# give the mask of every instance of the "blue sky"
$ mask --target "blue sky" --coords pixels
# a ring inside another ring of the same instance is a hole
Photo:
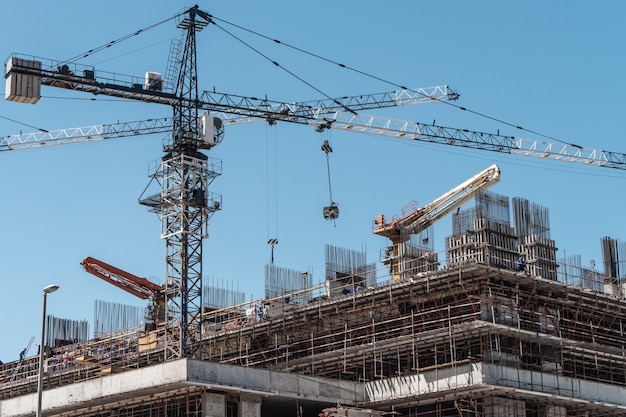
[[[589,148],[626,152],[622,128],[626,65],[624,53],[626,2],[534,1],[519,2],[399,1],[381,3],[367,0],[301,2],[268,0],[264,1],[200,1],[198,6],[212,15],[391,82],[415,88],[449,84],[461,94],[458,104],[490,118],[482,117],[440,103],[379,110],[366,113],[487,132],[539,138],[492,120],[497,119],[564,141]],[[324,277],[324,244],[365,251],[373,263],[387,242],[371,233],[372,220],[379,214],[397,214],[412,199],[423,205],[495,162],[501,166],[502,180],[491,191],[513,197],[524,197],[550,209],[551,235],[562,255],[581,255],[584,267],[593,258],[601,266],[600,237],[626,238],[623,213],[625,172],[444,146],[399,141],[339,131],[321,135],[308,126],[259,123],[230,127],[222,144],[208,154],[223,161],[223,174],[212,183],[212,191],[223,195],[223,210],[212,217],[204,247],[203,273],[208,281],[216,280],[246,293],[248,298],[263,298],[265,265],[270,260],[269,238],[279,238],[274,260],[278,266],[312,272],[316,282]],[[0,306],[0,361],[15,360],[33,335],[38,343],[42,288],[53,282],[62,287],[48,299],[48,313],[62,318],[92,321],[95,299],[141,306],[145,303],[85,273],[78,263],[88,255],[161,283],[165,275],[165,243],[160,238],[160,220],[136,202],[149,181],[149,166],[160,158],[163,135],[148,136],[2,153],[0,167],[3,190],[0,281],[4,292]],[[316,89],[331,97],[391,91],[395,86],[308,57],[224,25],[232,32],[312,86],[315,90],[272,64],[213,25],[198,34],[199,89],[292,102],[323,98]],[[153,0],[90,2],[71,0],[51,2],[29,0],[2,4],[1,55],[8,58],[12,52],[64,60],[173,16],[194,2]],[[46,87],[37,105],[0,101],[0,135],[101,124],[170,116],[169,107],[110,99]],[[104,71],[141,76],[147,71],[165,72],[170,42],[181,34],[172,21],[81,61]],[[319,150],[323,139],[329,139],[335,151],[330,155],[333,195],[342,212],[335,224],[322,219],[322,209],[329,201],[325,154]],[[449,222],[442,221],[435,226],[436,249],[442,250],[451,231]]]

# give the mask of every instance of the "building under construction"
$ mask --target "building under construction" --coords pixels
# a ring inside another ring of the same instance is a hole
[[[476,195],[474,207],[452,213],[452,233],[446,240],[445,253],[435,253],[427,230],[418,237],[403,239],[381,252],[382,272],[360,252],[327,245],[325,284],[312,286],[310,274],[269,265],[266,269],[266,296],[264,300],[207,308],[203,314],[201,336],[194,356],[168,361],[167,349],[175,330],[166,324],[122,329],[46,350],[43,404],[44,416],[134,417],[165,416],[257,417],[262,416],[381,416],[386,413],[407,416],[514,417],[626,416],[626,300],[622,283],[624,245],[613,238],[602,238],[605,273],[580,267],[579,257],[557,260],[555,242],[550,239],[547,209],[515,197],[510,208],[508,197],[486,192]],[[38,362],[36,356],[0,366],[0,416],[27,416],[35,414]]]
[[[199,90],[195,35],[220,20],[195,6],[173,17],[185,38],[171,49],[167,75],[149,71],[144,79],[107,72],[88,65],[15,54],[7,61],[5,99],[34,104],[40,100],[42,86],[170,106],[172,120],[130,123],[4,138],[3,151],[165,132],[172,134],[163,144],[164,155],[149,179],[161,189],[141,196],[140,203],[161,217],[161,237],[166,241],[166,282],[163,287],[90,258],[82,263],[89,272],[151,302],[143,325],[133,326],[134,308],[98,303],[93,336],[86,336],[85,324],[50,320],[40,352],[46,359],[23,354],[18,361],[0,365],[0,416],[34,416],[38,405],[39,377],[43,372],[42,410],[44,416],[139,417],[381,416],[386,413],[407,416],[511,417],[626,416],[626,302],[622,280],[624,245],[609,237],[603,238],[604,272],[580,267],[580,258],[557,259],[557,246],[551,238],[547,210],[522,198],[509,198],[477,190],[498,182],[499,170],[495,165],[425,207],[407,206],[400,218],[380,215],[374,222],[374,233],[391,240],[376,261],[368,261],[362,252],[327,246],[324,284],[314,286],[311,274],[270,265],[265,269],[266,294],[262,300],[243,301],[237,292],[203,287],[202,240],[207,236],[208,218],[221,208],[221,197],[208,187],[221,172],[221,161],[201,153],[221,143],[225,124],[247,123],[252,120],[313,125],[318,132],[334,129],[478,149],[612,168],[624,168],[625,154],[563,146],[493,134],[361,115],[362,110],[458,99],[458,94],[446,88],[407,90],[309,102],[286,103]],[[452,230],[443,250],[435,250],[430,226],[439,218],[452,214]],[[340,214],[332,199],[322,213],[331,221]],[[461,204],[475,197],[474,207],[461,211]],[[120,42],[115,41],[89,51],[86,56]],[[230,302],[205,304],[210,298]]]

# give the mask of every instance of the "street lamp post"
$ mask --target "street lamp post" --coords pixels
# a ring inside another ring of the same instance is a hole
[[[42,324],[41,325],[41,337],[39,349],[39,358],[38,381],[37,393],[38,397],[37,402],[37,410],[36,417],[42,417],[42,397],[43,385],[44,363],[44,350],[45,330],[46,308],[46,303],[47,295],[54,292],[59,289],[59,285],[47,285],[43,290]]]

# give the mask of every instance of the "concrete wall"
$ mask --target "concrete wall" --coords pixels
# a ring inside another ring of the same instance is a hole
[[[259,396],[244,395],[246,394],[240,396],[240,404],[239,402],[240,410],[240,417],[261,417],[261,410],[262,400]]]
[[[488,384],[492,384],[509,387],[518,388],[522,390],[533,391],[551,396],[560,396],[584,401],[597,402],[619,405],[626,404],[626,388],[618,386],[570,377],[542,372],[526,370],[489,364],[481,364],[484,382]],[[626,411],[626,406],[621,407]]]
[[[526,417],[526,406],[525,401],[506,398],[495,397],[487,400],[485,406],[485,416],[511,417]]]

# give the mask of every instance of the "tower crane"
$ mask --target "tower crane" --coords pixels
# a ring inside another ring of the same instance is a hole
[[[99,71],[91,66],[13,55],[6,64],[6,99],[33,104],[39,100],[41,85],[171,106],[173,113],[171,121],[171,136],[163,145],[164,155],[159,166],[152,176],[162,187],[159,194],[144,198],[139,202],[160,215],[161,223],[161,236],[166,242],[166,304],[167,318],[172,317],[172,332],[167,335],[165,360],[192,357],[201,350],[202,274],[202,240],[207,237],[208,218],[221,207],[221,197],[209,191],[209,185],[221,172],[221,161],[207,156],[200,151],[210,149],[221,141],[223,136],[223,123],[211,113],[199,114],[205,111],[230,114],[242,119],[262,119],[270,122],[283,121],[306,124],[339,109],[350,112],[446,99],[455,99],[459,96],[444,87],[445,92],[438,88],[432,89],[432,94],[423,90],[408,90],[399,94],[373,94],[312,102],[284,103],[212,92],[199,92],[196,57],[196,34],[213,22],[211,15],[194,6],[185,11],[178,27],[184,31],[185,37],[177,80],[174,92],[164,91],[160,73],[147,72],[144,79]],[[55,137],[47,135],[14,141],[8,138],[0,147],[4,150],[16,149],[55,143],[70,143],[78,139],[79,134]],[[109,125],[105,129],[93,131],[102,138],[134,135],[133,126],[127,125],[116,131],[117,126]],[[164,125],[157,123],[142,126],[140,132],[153,133],[164,130]],[[86,139],[94,136],[82,135]]]
[[[211,15],[195,6],[183,12],[179,27],[186,33],[175,91],[165,91],[159,74],[148,72],[144,78],[130,77],[98,70],[91,66],[13,54],[6,65],[6,99],[35,104],[40,98],[41,85],[170,106],[173,111],[173,118],[105,125],[0,138],[0,151],[157,133],[170,132],[171,136],[163,144],[164,155],[159,166],[152,176],[161,186],[160,194],[143,198],[140,202],[159,215],[161,222],[161,236],[166,242],[166,310],[176,330],[168,335],[166,359],[194,356],[201,348],[202,240],[207,237],[208,218],[221,207],[221,197],[209,191],[209,185],[221,172],[221,162],[202,153],[222,141],[224,125],[264,121],[272,124],[280,121],[315,126],[317,130],[338,129],[402,139],[422,141],[482,150],[592,165],[605,168],[626,169],[626,155],[621,153],[586,149],[573,145],[560,145],[500,135],[362,115],[356,111],[457,99],[459,94],[445,87],[391,92],[306,102],[287,103],[207,91],[200,92],[197,85],[196,34],[213,22]]]
[[[429,227],[454,210],[460,207],[478,193],[485,191],[500,181],[500,168],[494,164],[470,178],[421,208],[417,208],[400,218],[393,218],[388,221],[382,213],[373,222],[373,233],[390,239],[392,244],[390,256],[386,258],[390,262],[394,279],[399,279],[399,269],[398,261],[402,254],[402,245],[409,240],[410,235],[419,233]]]
[[[151,304],[147,318],[149,323],[154,323],[155,325],[160,321],[164,321],[165,315],[166,287],[155,283],[145,278],[139,277],[97,259],[91,257],[87,257],[80,263],[85,271],[137,297],[150,300]]]

